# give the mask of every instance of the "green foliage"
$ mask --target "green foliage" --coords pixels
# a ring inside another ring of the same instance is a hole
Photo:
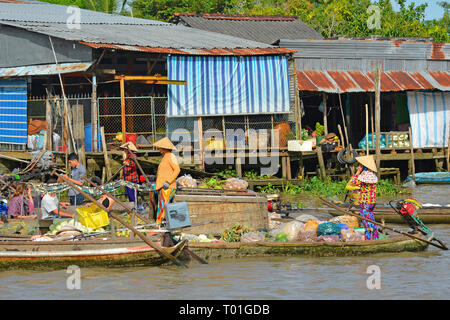
[[[257,180],[258,179],[269,179],[274,177],[271,175],[259,175],[256,171],[252,170],[250,171],[246,171],[244,174],[244,178],[247,179]]]
[[[237,176],[236,170],[232,169],[228,169],[218,172],[218,176],[219,175],[225,178],[232,178]]]
[[[316,195],[322,195],[326,197],[331,197],[335,196],[342,197],[347,193],[345,187],[348,181],[333,181],[328,177],[324,182],[318,177],[313,177],[310,179],[306,179],[299,185],[294,185],[288,181],[286,185],[281,188],[281,190],[275,187],[270,183],[266,186],[261,187],[257,187],[261,193],[281,193],[287,195],[296,195],[304,193],[308,193]],[[406,192],[402,187],[395,185],[388,179],[381,179],[377,184],[377,196],[395,196]],[[300,207],[302,204],[298,202],[297,206]]]
[[[225,229],[221,236],[220,240],[224,241],[225,242],[239,242],[244,234],[252,231],[246,224],[240,225],[242,224],[236,223],[234,226],[229,228]]]

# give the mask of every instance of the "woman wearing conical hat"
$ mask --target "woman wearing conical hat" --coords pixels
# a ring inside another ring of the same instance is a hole
[[[128,142],[120,146],[120,149],[122,149],[125,155],[123,170],[122,175],[123,173],[123,180],[136,184],[140,181],[138,176],[136,164],[134,160],[133,152],[137,152],[137,148],[135,146],[132,142]],[[125,188],[126,194],[130,202],[134,202],[137,207],[136,189],[132,188],[126,186]]]
[[[163,156],[163,158],[158,167],[156,178],[156,184],[155,189],[158,193],[158,206],[156,223],[161,223],[165,215],[165,205],[170,202],[171,198],[174,196],[176,188],[176,180],[180,172],[180,168],[176,158],[172,151],[177,149],[168,138],[166,137],[153,144],[153,146],[157,147]]]
[[[359,203],[361,217],[375,221],[374,212],[373,213],[376,203],[376,183],[379,181],[376,175],[377,169],[373,156],[363,156],[355,158],[359,162],[359,166],[355,176],[351,180],[352,183],[360,188]],[[376,225],[367,221],[362,220],[364,226],[366,230],[365,234],[366,240],[371,240],[378,239],[378,230]]]

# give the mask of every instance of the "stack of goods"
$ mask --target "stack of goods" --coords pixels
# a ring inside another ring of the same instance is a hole
[[[177,187],[182,189],[185,188],[197,188],[197,180],[191,177],[191,175],[183,175],[176,180]]]
[[[271,231],[271,238],[280,242],[292,241],[309,242],[337,242],[341,241],[345,242],[360,241],[365,240],[365,228],[358,228],[358,219],[355,217],[346,215],[334,218],[329,221],[321,221],[314,217],[310,219],[305,215],[299,217],[294,221],[280,225]]]
[[[228,179],[223,186],[224,189],[227,190],[239,191],[243,191],[247,190],[248,186],[248,182],[244,180],[236,178],[230,178],[232,179]]]

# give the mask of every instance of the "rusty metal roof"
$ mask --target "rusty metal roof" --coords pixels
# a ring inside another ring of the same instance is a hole
[[[80,43],[97,49],[100,48],[115,49],[119,50],[134,51],[169,54],[190,55],[253,55],[287,54],[295,52],[294,50],[274,47],[272,48],[220,48],[206,49],[198,48],[185,48],[181,49],[156,47],[138,46],[119,45],[103,43],[80,42]]]
[[[31,66],[14,67],[8,68],[0,68],[0,77],[7,77],[28,76],[57,74],[59,73],[61,74],[77,72],[83,72],[87,70],[94,62],[84,62],[82,63],[64,63],[56,65],[56,64],[39,65]]]
[[[366,92],[375,90],[374,77],[373,73],[369,72],[353,71],[327,71],[304,70],[297,71],[298,89],[304,91],[316,91],[332,93],[357,92]],[[391,71],[381,73],[380,88],[382,92],[395,91],[420,90],[426,90],[437,89],[442,91],[446,91],[450,90],[450,72],[435,72],[429,71],[415,72]]]

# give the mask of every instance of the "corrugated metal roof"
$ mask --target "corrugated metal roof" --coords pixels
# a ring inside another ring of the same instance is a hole
[[[292,15],[254,15],[232,14],[210,13],[199,14],[193,13],[174,13],[174,17],[200,17],[205,19],[224,20],[230,20],[265,21],[293,21],[298,19],[298,16]]]
[[[297,71],[298,89],[304,91],[316,91],[332,93],[375,91],[374,77],[373,73],[368,72],[350,71],[304,71]],[[391,91],[424,90],[437,89],[442,91],[446,91],[450,90],[450,72],[419,72],[411,73],[398,71],[396,72],[381,72],[380,90],[384,92]]]
[[[393,39],[389,40],[373,39],[365,39],[361,40],[353,39],[326,39],[318,40],[312,39],[308,40],[306,39],[291,40],[285,38],[279,41],[280,47],[290,48],[298,51],[293,58],[330,58],[337,59],[341,58],[362,59],[383,59],[420,60],[426,59],[433,60],[450,60],[450,43],[437,43],[430,41],[424,41],[405,39]]]
[[[44,3],[30,3],[24,4],[10,3],[0,5],[0,23],[67,40],[93,44],[112,45],[118,45],[124,50],[133,50],[155,52],[172,53],[176,54],[177,50],[181,50],[180,54],[220,54],[220,49],[224,50],[223,54],[232,54],[237,55],[246,54],[281,54],[295,52],[291,50],[278,50],[275,46],[222,34],[156,21],[113,15],[86,10],[82,10],[80,29],[70,28],[65,22],[70,14],[65,11],[69,7]]]
[[[321,35],[296,17],[294,16],[264,16],[234,15],[211,14],[195,15],[190,15],[176,14],[172,21],[175,23],[186,25],[193,28],[225,34],[268,44],[273,44],[281,38],[310,39],[322,39]]]
[[[244,56],[249,55],[263,55],[284,54],[288,54],[294,52],[290,49],[278,48],[263,48],[255,49],[251,48],[235,49],[230,48],[218,49],[181,49],[163,48],[159,48],[139,46],[132,46],[118,45],[84,42],[80,43],[95,48],[104,48],[121,50],[160,53],[170,54],[191,55],[240,55]]]
[[[61,23],[65,25],[68,19],[73,13],[73,12],[67,10],[68,6],[54,4],[34,1],[12,1],[10,2],[3,2],[0,6],[0,20],[29,22],[50,23]],[[80,19],[82,24],[120,24],[143,25],[171,25],[168,23],[154,20],[134,18],[115,14],[109,14],[90,10],[80,9]]]
[[[65,63],[56,65],[55,64],[28,66],[8,68],[0,68],[0,77],[12,77],[42,75],[58,74],[59,73],[63,74],[67,73],[82,72],[86,71],[94,62],[86,62],[84,63]]]

